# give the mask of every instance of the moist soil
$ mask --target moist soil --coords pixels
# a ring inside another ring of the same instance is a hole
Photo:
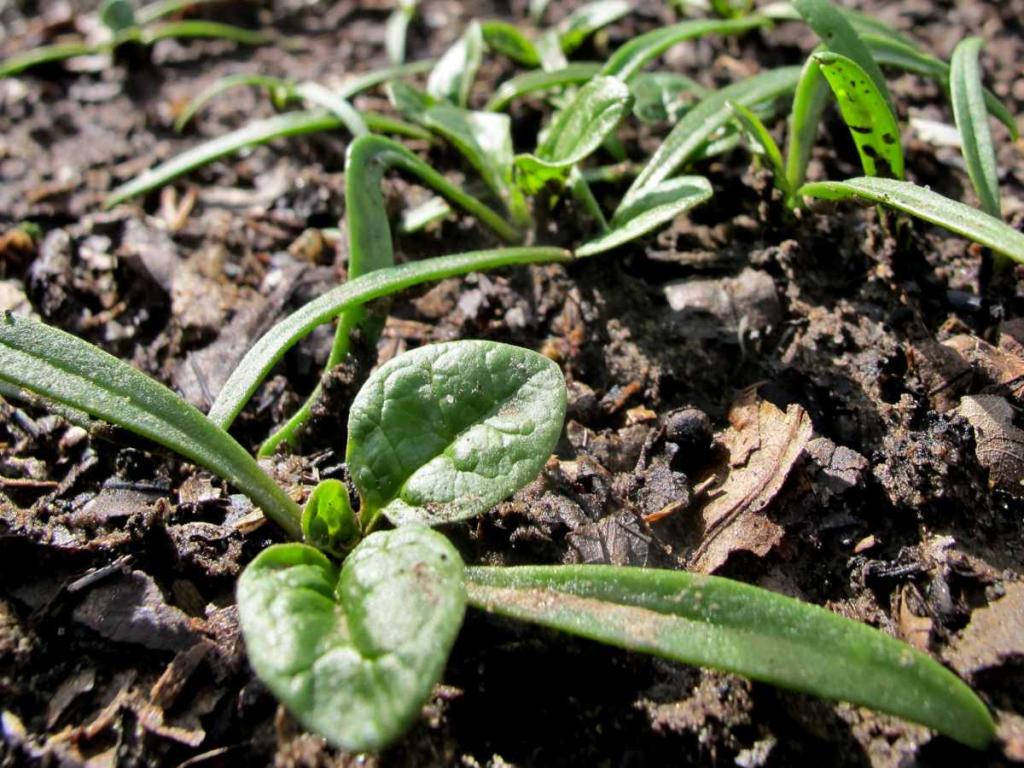
[[[561,364],[571,393],[566,430],[542,477],[476,521],[446,529],[468,562],[502,564],[587,562],[686,569],[730,576],[812,602],[906,640],[960,673],[997,713],[1000,739],[982,754],[891,717],[470,612],[442,680],[412,731],[380,755],[346,756],[303,732],[251,674],[239,636],[232,586],[247,561],[280,536],[245,500],[213,477],[116,430],[84,430],[37,405],[0,401],[0,764],[7,765],[609,765],[1002,765],[1024,759],[1024,489],[1024,433],[1017,424],[1024,384],[1024,309],[1019,270],[994,275],[988,254],[959,238],[848,203],[787,215],[766,173],[741,147],[698,164],[716,189],[714,199],[647,240],[591,260],[454,278],[395,298],[375,353],[378,362],[425,343],[460,338],[496,339],[543,351]],[[344,279],[343,134],[295,137],[213,164],[144,199],[104,212],[101,200],[114,186],[186,148],[273,112],[263,95],[241,88],[215,100],[181,136],[171,126],[186,101],[219,76],[256,71],[331,85],[384,64],[384,25],[391,3],[274,1],[269,8],[239,4],[204,10],[209,18],[275,29],[287,42],[252,50],[218,42],[163,43],[115,63],[91,59],[0,82],[0,303],[85,337],[206,407],[238,357],[275,320]],[[1024,113],[1024,2],[864,1],[854,5],[910,35],[945,60],[963,35],[984,36],[987,83],[1015,114]],[[953,119],[938,85],[908,74],[891,79],[912,179],[954,199],[976,203],[959,151],[935,127]],[[790,24],[732,39],[713,37],[675,47],[659,64],[714,88],[764,69],[801,61],[816,42],[805,26]],[[320,477],[343,477],[346,405],[374,359],[334,370],[299,449],[272,462],[276,475],[300,497]],[[311,391],[331,341],[326,327],[293,349],[247,408],[233,432],[252,448]],[[439,55],[473,17],[526,21],[526,4],[424,2],[408,37],[410,59]],[[92,23],[72,2],[0,5],[0,53],[20,51]],[[457,217],[396,241],[399,261],[493,245],[475,222]],[[810,177],[840,179],[860,174],[849,133],[830,110],[813,153]],[[1024,158],[1003,127],[993,124],[1006,221],[1024,227]],[[601,59],[629,37],[672,21],[668,3],[642,2],[632,15],[597,35],[576,58]],[[586,219],[564,203],[539,215],[534,241],[573,246],[588,236]],[[513,107],[516,147],[526,150],[550,110],[528,98]],[[622,135],[629,156],[641,161],[669,128],[628,121]],[[456,181],[472,176],[446,147],[410,144]],[[490,56],[471,97],[478,107],[513,67]],[[383,184],[395,215],[428,195],[400,178]],[[606,184],[595,189],[608,210],[624,188]],[[356,104],[387,111],[387,101],[376,91]],[[574,4],[553,2],[547,20],[562,18]],[[24,220],[39,225],[38,239],[15,229]]]

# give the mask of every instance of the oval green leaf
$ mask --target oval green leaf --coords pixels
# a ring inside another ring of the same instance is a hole
[[[612,249],[650,233],[679,215],[708,200],[713,194],[710,182],[702,176],[684,176],[665,181],[639,195],[629,206],[617,211],[611,222],[609,231],[577,248],[576,255],[580,257],[592,256]]]
[[[829,51],[812,54],[822,71],[837,100],[842,117],[850,131],[866,174],[870,176],[881,176],[902,179],[904,174],[904,158],[900,140],[899,128],[890,106],[869,75],[853,60],[840,54]]]
[[[728,671],[783,687],[870,707],[927,725],[968,745],[981,749],[994,737],[994,723],[985,706],[962,681],[931,658],[878,631],[815,606],[729,579],[675,571],[587,565],[575,566],[499,568],[474,567],[466,570],[468,596],[471,606],[631,650]]]
[[[351,507],[348,490],[342,482],[336,479],[328,479],[319,482],[310,495],[304,507],[301,522],[303,539],[316,548],[333,556],[341,558],[358,542],[361,532],[359,522]]]
[[[302,724],[340,748],[352,751],[376,750],[389,744],[411,725],[440,677],[464,616],[465,596],[462,559],[446,538],[421,526],[371,534],[349,556],[340,572],[323,554],[303,544],[279,544],[266,549],[244,570],[237,587],[239,618],[250,662],[257,675]]]
[[[524,35],[520,29],[511,23],[497,20],[481,22],[481,29],[484,42],[488,49],[506,56],[510,59],[524,66],[531,67],[536,67],[540,65],[540,57],[532,41]]]
[[[411,523],[439,524],[469,518],[482,513],[534,478],[547,461],[561,432],[566,406],[566,392],[562,373],[552,360],[526,349],[489,341],[463,341],[427,346],[399,356],[373,372],[352,403],[348,423],[347,463],[367,511],[361,513],[369,526],[380,511],[395,525]]]
[[[969,206],[912,183],[873,177],[861,177],[839,182],[822,182],[807,184],[797,191],[799,195],[831,200],[838,200],[855,197],[895,208],[916,217],[938,225],[977,242],[1020,263],[1024,263],[1024,235],[996,218]]]

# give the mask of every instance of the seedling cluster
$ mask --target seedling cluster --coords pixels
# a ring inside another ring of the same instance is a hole
[[[1024,236],[1001,221],[989,113],[1017,132],[1012,116],[982,87],[976,38],[960,43],[949,66],[877,22],[819,0],[774,3],[754,13],[750,3],[713,2],[718,18],[690,19],[635,37],[602,62],[568,61],[589,36],[629,13],[630,3],[606,0],[582,6],[557,26],[529,34],[506,22],[474,22],[438,61],[405,64],[405,34],[417,4],[403,1],[388,22],[387,43],[393,66],[361,77],[339,91],[257,75],[238,75],[215,84],[180,115],[182,129],[201,106],[228,87],[265,87],[279,110],[305,104],[200,145],[114,190],[107,204],[118,204],[232,152],[280,137],[343,128],[352,134],[344,175],[350,279],[282,320],[252,347],[204,416],[168,389],[94,347],[58,330],[8,314],[0,319],[0,393],[48,397],[72,417],[118,424],[182,455],[243,491],[294,542],[269,547],[247,567],[237,586],[242,629],[254,671],[303,724],[346,750],[385,747],[405,731],[440,678],[467,605],[641,652],[727,670],[775,684],[900,715],[980,749],[993,737],[993,719],[976,695],[941,664],[882,633],[807,604],[730,580],[662,570],[593,566],[498,568],[468,566],[436,526],[478,516],[536,477],[557,443],[565,413],[565,386],[557,365],[534,352],[491,342],[459,341],[406,352],[372,372],[349,408],[346,462],[357,496],[338,480],[323,480],[300,508],[226,431],[286,351],[319,325],[338,319],[328,370],[346,358],[355,328],[373,340],[381,324],[363,305],[414,285],[473,271],[602,255],[651,233],[715,194],[707,177],[680,173],[743,142],[765,161],[789,210],[803,207],[806,198],[861,198],[944,227],[985,245],[1002,258],[1024,263]],[[981,211],[905,181],[904,155],[883,66],[930,76],[947,88]],[[645,67],[674,45],[705,35],[738,35],[778,23],[807,23],[823,42],[803,65],[773,69],[713,91],[673,72],[647,72]],[[509,246],[396,265],[380,181],[393,169],[413,177],[438,196],[403,217],[406,232],[460,210]],[[830,92],[850,129],[865,177],[806,183],[808,159]],[[535,216],[568,198],[586,220],[591,234],[571,249],[515,245],[535,238]],[[448,143],[478,179],[465,189],[451,183],[405,145],[381,134]],[[507,106],[526,96],[546,98],[553,110],[531,150],[515,152]],[[526,70],[502,83],[482,110],[470,109],[470,92],[484,55],[502,55]],[[674,124],[650,158],[632,161],[617,134],[623,120]],[[154,13],[133,12],[125,2],[106,2],[102,14],[114,37],[146,41]],[[294,441],[311,412],[308,402],[258,449],[265,456]],[[382,85],[400,118],[357,110],[350,101],[361,91]],[[592,188],[631,180],[613,210],[606,210]],[[785,153],[766,125],[789,103]],[[0,74],[13,74],[34,63],[29,55],[0,66]],[[36,52],[35,62],[57,58],[55,52]],[[534,2],[533,15],[541,19],[546,3]],[[408,80],[425,72],[424,89]]]

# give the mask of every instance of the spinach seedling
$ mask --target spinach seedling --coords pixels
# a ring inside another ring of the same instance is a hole
[[[163,39],[208,38],[221,39],[248,45],[258,45],[268,42],[270,38],[264,33],[214,21],[199,20],[159,21],[164,17],[195,3],[169,2],[152,3],[136,12],[130,0],[104,0],[99,7],[99,18],[106,32],[105,38],[97,42],[82,40],[39,47],[0,61],[0,78],[14,76],[34,67],[84,56],[115,52],[124,46],[132,43],[148,47]]]
[[[22,388],[140,433],[209,468],[248,494],[296,543],[272,545],[246,566],[237,588],[240,622],[252,668],[301,723],[341,748],[354,751],[378,749],[396,740],[414,720],[442,673],[467,605],[663,658],[716,667],[792,689],[869,706],[925,724],[978,749],[991,740],[995,728],[986,707],[957,677],[926,655],[878,631],[822,609],[731,580],[663,570],[599,566],[466,568],[453,544],[427,525],[467,519],[483,512],[533,478],[546,461],[560,433],[565,410],[565,384],[555,363],[530,351],[491,342],[464,341],[425,347],[399,356],[373,372],[350,407],[346,460],[361,503],[356,514],[344,485],[328,480],[315,489],[303,512],[226,433],[165,388],[115,358],[68,334],[6,313],[0,317],[0,380],[8,391]],[[323,306],[301,324],[303,328],[337,308]],[[380,282],[382,270],[351,282]],[[383,518],[400,527],[373,532]]]

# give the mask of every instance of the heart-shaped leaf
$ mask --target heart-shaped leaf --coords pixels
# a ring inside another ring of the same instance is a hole
[[[302,724],[337,746],[354,752],[381,748],[402,734],[415,718],[441,675],[463,617],[466,603],[461,557],[444,536],[422,527],[413,526],[370,535],[353,551],[340,570],[324,555],[307,544],[278,544],[263,551],[245,570],[238,583],[239,618],[251,665],[259,677]]]
[[[567,402],[562,371],[549,359],[526,349],[485,341],[462,341],[423,347],[391,360],[371,375],[354,400],[349,414],[347,463],[364,505],[363,520],[371,521],[380,511],[394,524],[419,523],[436,524],[469,518],[488,509],[534,478],[546,462],[560,434]]]

